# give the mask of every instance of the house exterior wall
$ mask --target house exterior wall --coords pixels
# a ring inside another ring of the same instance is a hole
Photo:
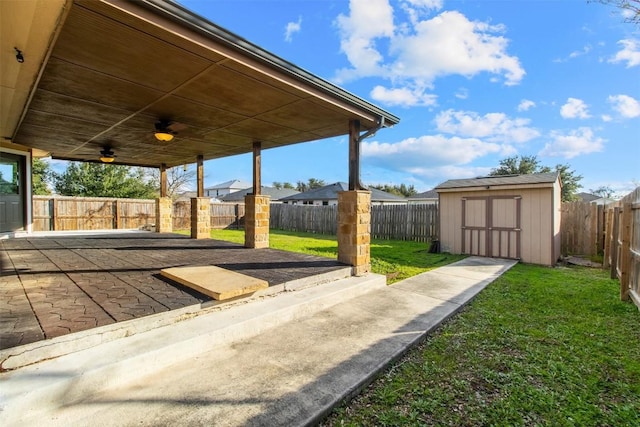
[[[485,222],[486,211],[483,203],[477,198],[490,197],[520,196],[520,258],[522,262],[545,265],[554,265],[560,253],[560,191],[559,182],[552,187],[524,188],[513,188],[502,190],[489,190],[471,191],[463,189],[452,192],[441,192],[439,201],[440,217],[440,243],[442,252],[462,253],[462,214],[462,198],[468,198],[464,214],[468,226],[482,226]],[[493,216],[497,222],[511,226],[516,214],[513,210],[517,204],[507,202],[507,199],[495,199],[492,206]],[[488,255],[484,249],[487,236],[480,236],[479,240],[472,243],[478,249],[480,255]],[[515,238],[511,237],[510,244],[515,245]],[[469,241],[465,251],[469,252]]]
[[[23,199],[22,199],[24,210],[24,231],[31,233],[33,229],[33,203],[32,199],[33,195],[32,186],[32,159],[31,150],[15,144],[11,144],[11,147],[0,147],[0,152],[22,156],[25,158],[25,169],[23,176],[24,181],[22,185],[25,191],[22,194]]]

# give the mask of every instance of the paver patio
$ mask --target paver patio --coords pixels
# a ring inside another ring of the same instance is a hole
[[[214,265],[267,281],[272,286],[345,268],[344,264],[331,259],[268,249],[248,249],[233,243],[208,239],[194,240],[182,235],[145,232],[115,232],[106,234],[74,235],[53,233],[40,237],[33,236],[0,240],[0,350],[101,326],[212,301],[209,297],[161,277],[159,273],[164,268],[197,265]]]

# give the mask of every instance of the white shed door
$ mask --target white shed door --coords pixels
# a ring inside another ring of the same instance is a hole
[[[521,242],[520,236],[521,216],[520,206],[521,196],[489,196],[487,197],[468,197],[462,199],[462,253],[472,255],[506,258],[519,259]]]

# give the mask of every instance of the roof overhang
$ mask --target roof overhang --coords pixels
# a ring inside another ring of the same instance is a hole
[[[97,162],[101,148],[109,145],[117,155],[116,163],[156,167],[163,164],[169,167],[195,162],[200,155],[205,160],[251,152],[254,142],[260,142],[265,149],[348,134],[350,120],[359,120],[362,131],[398,124],[399,118],[215,25],[173,2],[161,0],[35,0],[31,2],[2,0],[2,102],[1,135],[5,141],[48,153],[55,158]],[[153,135],[154,124],[162,118],[171,121],[178,136],[169,142],[158,142]],[[25,61],[19,64],[12,56],[14,45],[24,53]]]

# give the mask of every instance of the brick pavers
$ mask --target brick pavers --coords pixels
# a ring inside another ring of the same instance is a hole
[[[53,233],[45,237],[30,237],[0,240],[0,259],[3,265],[0,280],[0,349],[7,348],[101,326],[202,303],[211,298],[161,278],[159,274],[162,268],[195,265],[215,265],[268,281],[271,286],[345,267],[335,260],[268,249],[247,249],[235,244],[207,239],[194,240],[182,235],[154,233],[137,233],[78,236],[66,236]]]

